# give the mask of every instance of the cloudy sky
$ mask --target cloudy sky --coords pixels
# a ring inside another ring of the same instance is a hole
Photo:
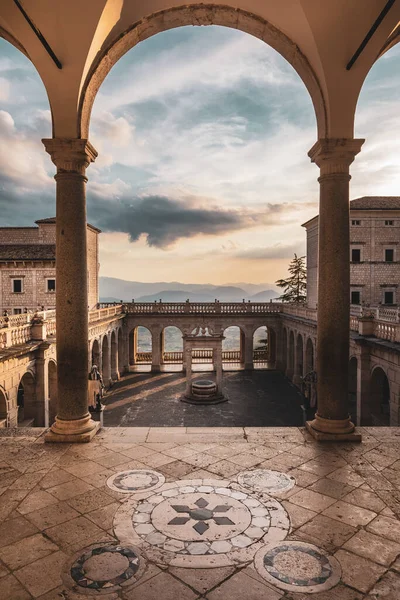
[[[122,58],[103,83],[93,107],[90,138],[100,155],[88,171],[88,221],[101,228],[101,275],[139,281],[178,281],[190,283],[273,282],[284,275],[294,252],[305,253],[305,233],[300,224],[317,213],[318,169],[310,163],[306,153],[316,140],[316,126],[311,100],[296,72],[277,54],[260,40],[235,30],[213,27],[186,27],[166,32],[144,41]],[[0,226],[32,225],[36,219],[55,215],[54,168],[39,139],[51,136],[49,107],[42,83],[28,60],[8,43],[0,39]],[[368,139],[353,168],[352,197],[367,195],[398,195],[400,188],[400,116],[398,105],[400,89],[400,51],[396,46],[373,67],[362,92],[357,112],[356,135]]]

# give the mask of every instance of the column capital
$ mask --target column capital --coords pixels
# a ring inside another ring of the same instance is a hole
[[[52,162],[56,165],[58,173],[77,173],[85,176],[86,167],[97,158],[97,152],[87,139],[69,138],[51,138],[42,140],[46,150],[50,154]]]
[[[340,174],[348,174],[350,164],[354,161],[355,156],[359,153],[364,142],[364,139],[344,138],[323,138],[318,140],[310,150],[308,154],[312,162],[316,163],[321,168],[321,175]]]

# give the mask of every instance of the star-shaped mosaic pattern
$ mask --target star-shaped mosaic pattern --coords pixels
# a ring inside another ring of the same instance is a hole
[[[219,514],[228,512],[232,506],[226,505],[218,505],[211,509],[207,500],[201,497],[194,503],[197,507],[191,508],[186,505],[171,505],[176,512],[180,514],[186,514],[189,516],[184,516],[176,517],[167,524],[172,525],[183,525],[192,519],[197,522],[193,526],[194,530],[201,535],[205,533],[209,528],[209,524],[205,521],[213,520],[215,524],[219,526],[228,525],[236,525],[232,520],[225,516],[216,516]]]

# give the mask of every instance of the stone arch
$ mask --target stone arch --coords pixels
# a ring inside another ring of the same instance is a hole
[[[135,23],[120,36],[102,49],[91,66],[82,85],[78,113],[78,138],[88,138],[91,112],[96,95],[107,75],[120,58],[141,41],[158,33],[181,26],[196,25],[219,25],[237,29],[261,39],[288,61],[300,77],[309,93],[313,104],[316,117],[319,138],[328,137],[327,112],[325,101],[321,86],[308,60],[298,47],[289,37],[266,20],[255,14],[242,9],[224,5],[208,5],[200,4],[195,4],[172,7],[152,14]]]
[[[349,408],[349,413],[353,422],[357,422],[357,377],[358,361],[356,356],[352,356],[349,361],[348,380],[348,386]]]
[[[315,370],[314,359],[314,346],[311,338],[309,336],[306,343],[306,358],[305,373],[309,373],[311,371]]]
[[[100,371],[101,366],[100,361],[101,363],[100,356],[100,347],[99,342],[96,338],[93,342],[92,347],[91,357],[92,359],[92,366],[96,365],[99,369]]]
[[[111,371],[110,350],[110,346],[109,341],[107,333],[103,338],[102,343],[102,351],[101,356],[102,360],[101,371],[103,382],[105,386],[109,385],[111,377]]]
[[[54,360],[50,360],[48,364],[48,404],[49,424],[54,423],[57,412],[57,366]]]
[[[18,421],[19,426],[23,425],[32,426],[44,426],[44,410],[40,411],[37,404],[36,391],[36,383],[33,374],[28,370],[21,378],[19,383],[17,395]]]
[[[183,363],[183,333],[180,327],[176,325],[166,325],[162,330],[160,335],[161,357],[161,363],[170,364]]]
[[[292,380],[294,373],[294,367],[295,367],[294,363],[295,357],[294,359],[295,353],[295,342],[294,331],[290,330],[288,342],[288,356],[287,377]]]
[[[111,342],[111,377],[114,381],[119,379],[118,360],[118,350],[117,337],[114,329],[111,333],[110,344]]]
[[[124,352],[123,343],[123,338],[122,327],[118,328],[117,340],[118,350],[118,369],[120,376],[123,372],[125,367],[124,362],[124,355],[123,350]]]
[[[129,333],[129,365],[144,364],[150,364],[152,361],[152,333],[149,327],[138,324]]]
[[[258,364],[267,363],[269,358],[270,342],[270,334],[268,326],[263,325],[256,328],[253,332],[252,340],[253,350],[253,363]]]
[[[8,406],[6,393],[0,387],[0,428],[4,428],[8,426]]]
[[[296,340],[296,350],[295,357],[296,355],[295,376],[298,381],[304,374],[304,364],[303,341],[303,336],[298,332]]]
[[[389,380],[384,370],[381,366],[376,366],[371,373],[370,388],[370,412],[372,425],[381,426],[390,426],[390,387]]]

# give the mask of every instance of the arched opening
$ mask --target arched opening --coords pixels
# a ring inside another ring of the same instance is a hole
[[[308,373],[314,370],[315,370],[314,365],[314,347],[311,338],[308,338],[306,344],[306,360],[305,373]]]
[[[304,375],[304,368],[303,345],[303,338],[301,334],[298,333],[296,343],[296,356],[295,375],[298,384]]]
[[[92,351],[91,355],[92,359],[92,366],[97,366],[100,371],[102,365],[99,363],[101,363],[100,356],[100,348],[98,340],[94,339],[92,346]]]
[[[152,335],[149,329],[143,326],[138,326],[134,328],[129,337],[130,341],[130,363],[136,366],[144,365],[148,365],[152,363]]]
[[[287,359],[288,355],[288,336],[287,329],[283,327],[282,338],[282,369],[285,374],[287,372],[286,371],[288,367]]]
[[[372,373],[370,391],[370,409],[372,425],[377,426],[390,426],[390,388],[389,381],[383,369],[377,366]]]
[[[348,385],[349,411],[350,417],[351,415],[351,419],[355,424],[357,421],[357,357],[352,357],[349,362]]]
[[[270,336],[269,332],[268,327],[262,326],[257,328],[254,332],[253,337],[253,361],[255,366],[266,367],[269,360],[270,346]]]
[[[56,363],[52,360],[50,360],[48,366],[48,395],[49,399],[48,406],[48,420],[50,426],[53,422],[54,423],[57,412],[57,367]]]
[[[114,381],[119,379],[118,360],[118,350],[117,339],[115,331],[112,331],[111,336],[111,377]]]
[[[161,334],[161,362],[164,364],[183,364],[183,339],[181,330],[175,326],[169,326],[164,328]]]
[[[228,326],[223,332],[224,339],[222,342],[222,362],[232,367],[234,366],[237,368],[244,363],[244,351],[245,353],[244,345],[245,343],[244,338],[244,334],[239,326]]]
[[[110,351],[108,337],[107,335],[104,335],[102,343],[102,360],[101,371],[103,382],[106,387],[110,385],[111,376]]]
[[[30,372],[26,372],[21,379],[19,384],[17,396],[18,418],[18,427],[40,426],[44,426],[44,406],[40,407],[38,406],[36,396],[36,389],[34,377]]]
[[[290,331],[289,337],[288,358],[288,366],[286,374],[289,379],[292,379],[294,374],[294,360],[295,348],[294,335],[293,331]]]
[[[4,392],[0,389],[0,428],[4,428],[8,426],[8,419],[7,400]]]
[[[123,336],[121,327],[118,330],[118,342],[117,340],[118,346],[118,370],[120,375],[124,372],[125,368],[124,359]]]

